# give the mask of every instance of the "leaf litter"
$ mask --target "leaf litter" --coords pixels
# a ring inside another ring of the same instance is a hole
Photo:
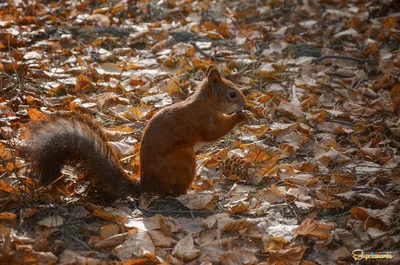
[[[394,253],[393,264],[400,263],[399,196],[400,97],[399,4],[395,1],[302,1],[207,1],[81,1],[51,2],[43,0],[11,1],[0,3],[0,177],[1,212],[0,217],[1,250],[0,263],[9,264],[115,264],[357,264],[352,257],[353,250]],[[45,114],[57,111],[84,111],[93,114],[106,130],[125,169],[133,179],[139,176],[138,152],[143,129],[146,123],[157,111],[190,95],[210,64],[216,64],[226,77],[241,87],[259,124],[240,126],[218,142],[201,147],[197,157],[197,177],[189,194],[173,198],[150,197],[117,202],[108,207],[85,202],[85,196],[91,188],[66,167],[61,183],[49,190],[23,171],[24,162],[15,155],[15,144],[28,137],[27,123],[45,121]]]

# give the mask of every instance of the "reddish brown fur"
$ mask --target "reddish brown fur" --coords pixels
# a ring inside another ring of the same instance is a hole
[[[193,95],[184,101],[165,108],[157,113],[149,122],[145,130],[142,140],[140,153],[141,169],[141,185],[143,191],[160,192],[180,194],[186,193],[194,179],[196,167],[194,145],[199,142],[212,142],[219,139],[231,131],[236,124],[247,119],[246,115],[242,113],[226,114],[226,111],[230,109],[230,113],[242,110],[246,107],[246,101],[242,93],[228,80],[221,78],[217,70],[208,68],[206,77]],[[232,99],[228,96],[230,91],[235,91],[237,95],[236,99]]]
[[[211,66],[207,71],[205,78],[194,94],[184,101],[165,108],[157,113],[149,122],[145,129],[141,145],[140,156],[141,178],[140,184],[129,180],[114,153],[107,143],[106,137],[100,128],[91,121],[81,116],[56,116],[39,129],[23,148],[22,153],[31,161],[33,171],[39,175],[44,183],[49,184],[60,176],[61,167],[66,164],[75,166],[77,170],[93,183],[104,199],[109,201],[128,195],[134,195],[142,191],[148,192],[185,194],[194,180],[196,168],[194,146],[199,142],[211,142],[219,139],[231,131],[237,123],[247,120],[247,115],[241,111],[246,107],[246,101],[242,93],[229,81],[221,77],[218,71]],[[231,98],[231,92],[236,92],[236,97]]]
[[[140,183],[131,181],[121,166],[116,156],[107,143],[107,138],[100,128],[90,120],[80,115],[56,115],[51,118],[41,126],[37,126],[33,131],[34,135],[27,142],[19,151],[31,164],[32,171],[38,175],[44,184],[50,184],[61,175],[62,166],[67,165],[74,166],[78,172],[83,174],[88,180],[93,182],[97,190],[105,201],[113,201],[124,195],[140,193]]]

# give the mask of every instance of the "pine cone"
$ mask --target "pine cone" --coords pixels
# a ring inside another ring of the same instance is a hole
[[[247,180],[251,178],[255,173],[255,166],[253,162],[248,161],[244,158],[235,155],[231,155],[233,156],[230,156],[221,163],[221,167],[224,175],[231,180]]]

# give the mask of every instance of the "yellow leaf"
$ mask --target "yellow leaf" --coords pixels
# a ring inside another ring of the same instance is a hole
[[[10,224],[14,224],[17,216],[16,214],[5,212],[1,213],[0,214],[0,221],[4,221]]]
[[[105,220],[109,221],[113,221],[119,218],[119,216],[114,215],[110,213],[108,213],[100,209],[96,209],[92,214],[94,217],[98,217]]]
[[[75,91],[76,92],[93,92],[97,90],[96,86],[92,83],[88,77],[82,74],[80,74],[77,78],[76,82]]]
[[[230,36],[229,31],[229,29],[227,23],[221,23],[217,29],[217,32],[221,34],[224,38],[228,38]]]
[[[120,233],[120,229],[119,225],[113,223],[104,226],[100,228],[100,237],[101,239],[105,239],[109,237],[113,236]]]
[[[395,16],[391,17],[389,17],[385,19],[384,20],[382,23],[383,28],[388,29],[396,29],[399,18]]]
[[[170,79],[169,79],[167,83],[167,91],[170,96],[174,93],[176,92],[180,92],[180,88],[179,85],[180,81],[178,77],[174,77]]]
[[[11,154],[10,153],[1,142],[0,145],[0,158],[3,159],[7,159],[11,158]]]
[[[109,129],[111,129],[116,130],[122,133],[130,133],[134,132],[134,129],[130,128],[129,126],[121,125],[122,126],[117,126]]]
[[[30,108],[28,111],[28,113],[29,117],[33,120],[46,120],[46,116],[41,112],[38,110],[34,108]]]
[[[7,170],[9,171],[13,171],[15,167],[14,168],[14,163],[10,162],[9,161],[6,165]]]
[[[208,31],[212,31],[217,29],[218,28],[217,25],[210,21],[207,21],[203,23],[204,28]]]
[[[13,188],[8,184],[3,181],[0,180],[0,190],[3,191],[11,193],[14,193],[15,191],[15,189]]]

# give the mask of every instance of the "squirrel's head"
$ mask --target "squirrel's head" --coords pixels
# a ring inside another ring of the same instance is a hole
[[[211,65],[206,71],[206,75],[208,92],[208,96],[219,110],[227,114],[232,114],[243,110],[247,107],[247,103],[245,98],[242,92],[230,81],[222,77],[221,76],[219,71],[215,67]]]

